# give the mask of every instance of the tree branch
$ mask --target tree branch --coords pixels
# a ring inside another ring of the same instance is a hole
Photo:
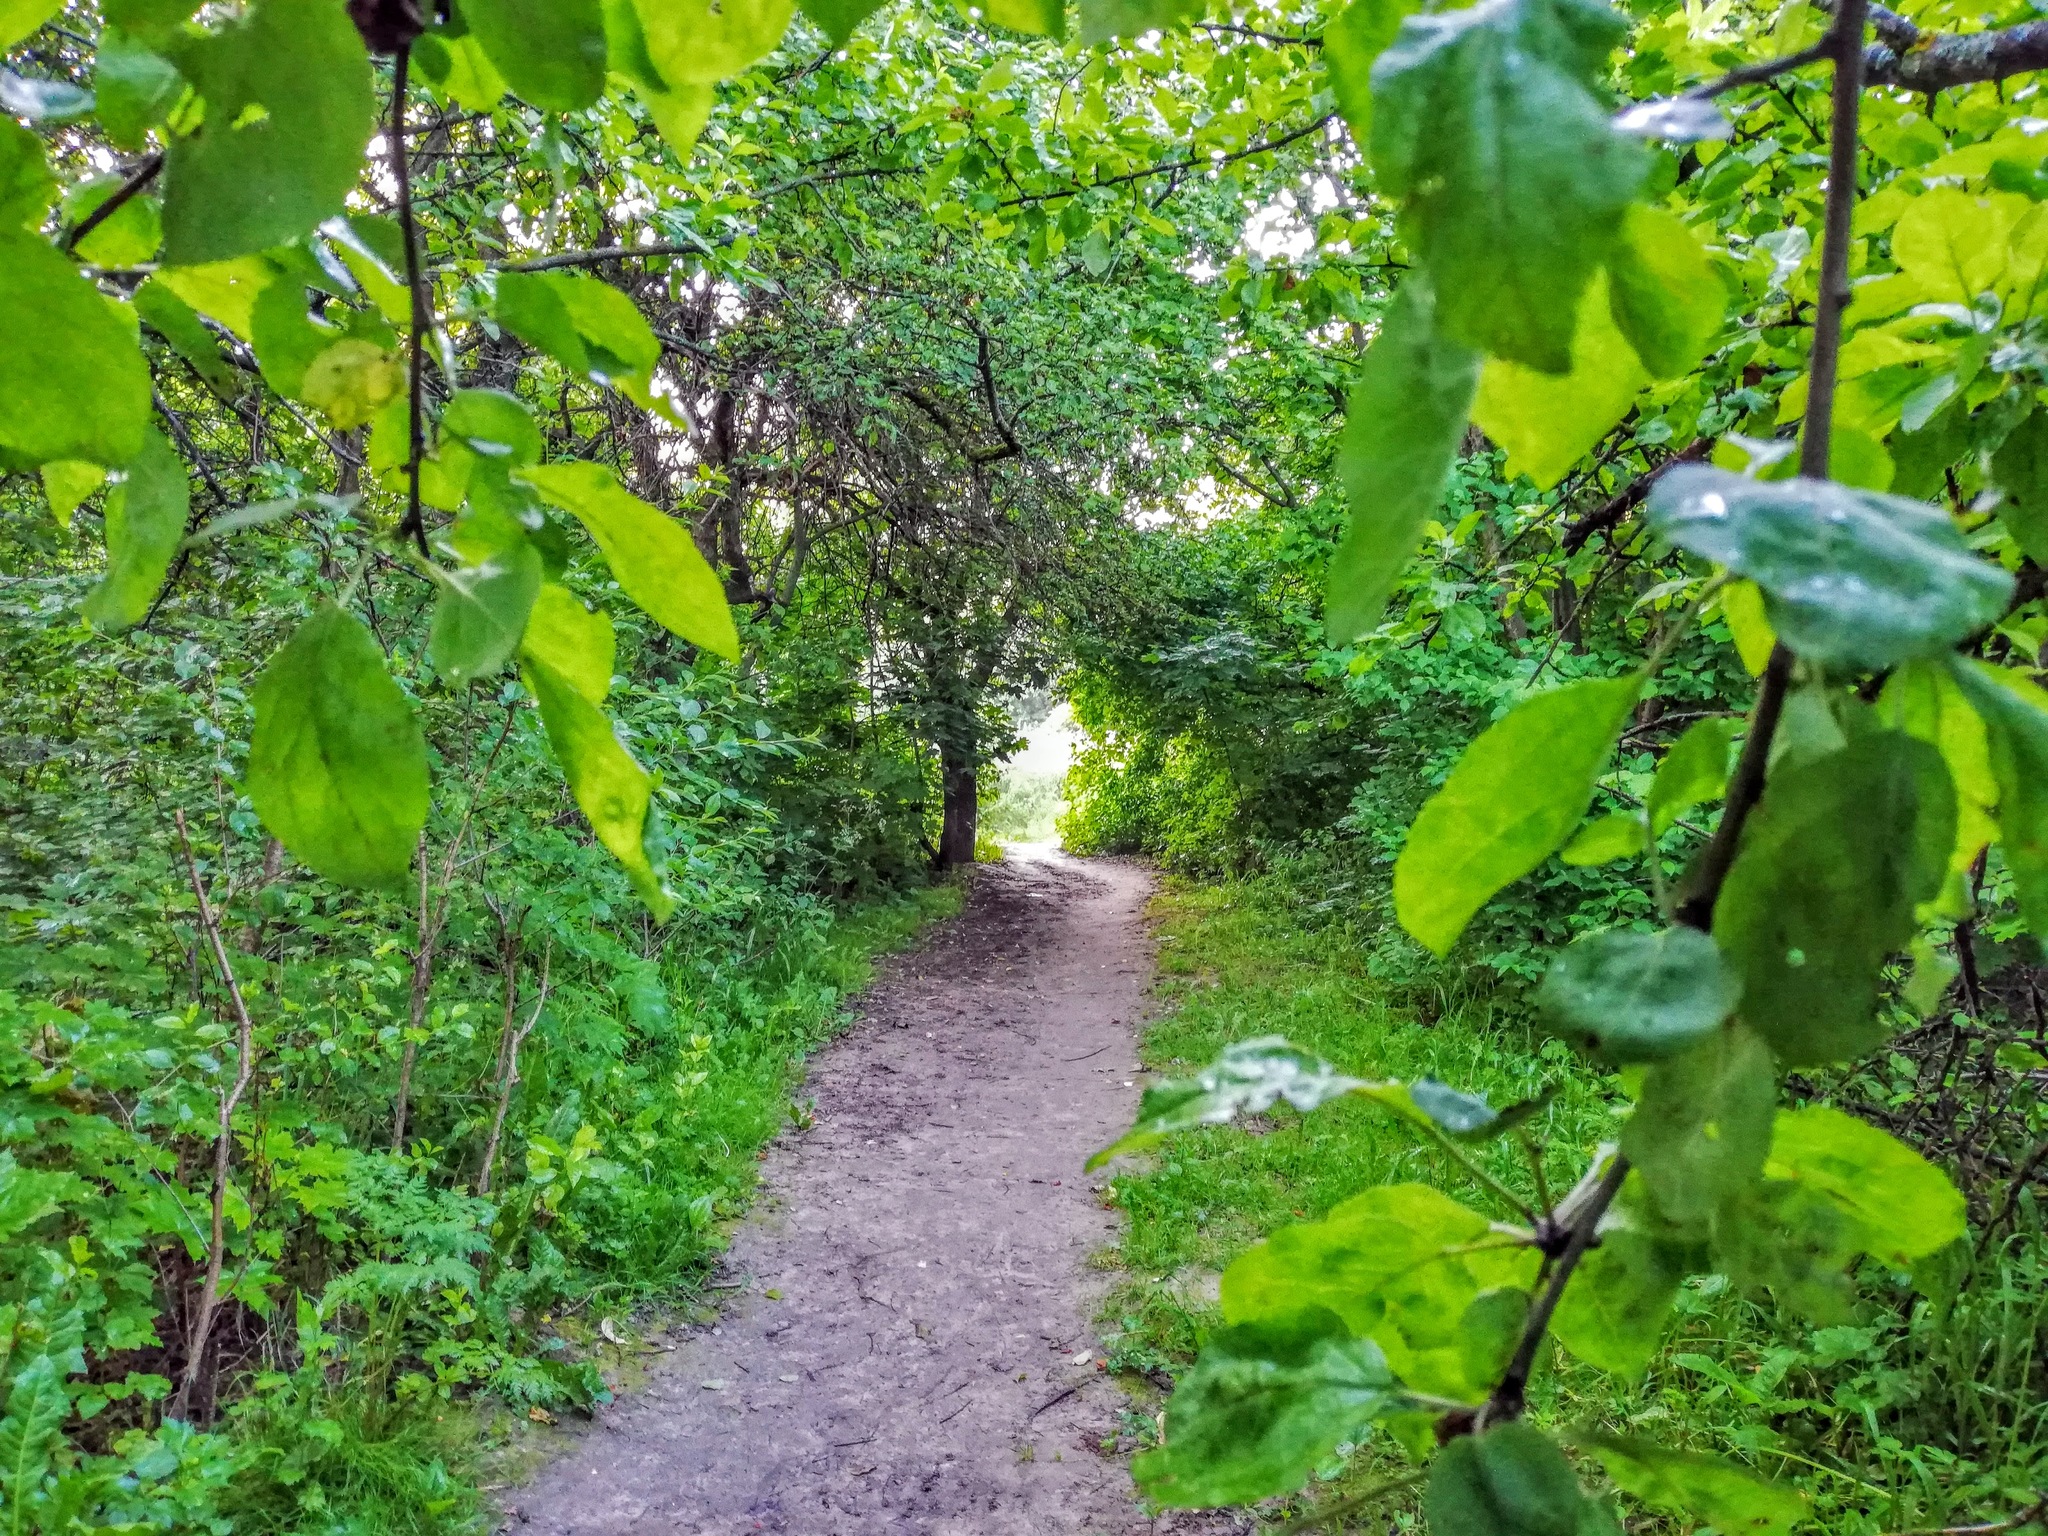
[[[1566,531],[1561,542],[1562,551],[1567,555],[1575,554],[1594,534],[1611,531],[1646,498],[1649,491],[1664,474],[1678,465],[1704,461],[1712,450],[1713,440],[1702,438],[1641,476],[1601,506],[1579,518]]]

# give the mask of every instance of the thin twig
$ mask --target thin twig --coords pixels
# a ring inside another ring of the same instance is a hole
[[[511,1094],[518,1081],[518,1048],[537,1025],[548,997],[552,946],[551,940],[544,950],[538,994],[524,1024],[513,1031],[512,1024],[515,1005],[518,934],[516,930],[504,939],[507,971],[505,1021],[498,1100],[476,1192],[481,1197],[488,1196]]]
[[[236,1079],[220,1101],[215,1156],[208,1263],[195,1318],[188,1340],[188,1353],[182,1380],[171,1410],[173,1417],[185,1419],[202,1365],[217,1305],[225,1244],[225,1206],[230,1170],[233,1114],[253,1074],[253,1027],[192,850],[182,809],[173,812],[176,830],[197,905],[198,918],[231,1001],[237,1032],[238,1058]]]
[[[67,252],[74,251],[78,245],[144,189],[162,169],[165,155],[159,151],[151,154],[132,172],[124,183],[102,202],[65,236],[63,244]]]
[[[409,403],[408,506],[399,531],[414,541],[423,557],[428,555],[421,492],[421,472],[424,449],[423,385],[425,339],[431,328],[431,315],[422,277],[418,235],[414,214],[409,164],[404,134],[411,42],[402,43],[395,52],[389,152],[390,165],[397,189],[397,213],[404,247],[405,269],[410,298],[409,354],[408,363]]]

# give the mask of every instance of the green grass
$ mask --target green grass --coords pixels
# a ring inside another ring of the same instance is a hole
[[[2024,1233],[1974,1262],[1960,1251],[1939,1258],[1912,1283],[1867,1266],[1852,1321],[1818,1331],[1729,1291],[1717,1276],[1688,1281],[1662,1352],[1639,1382],[1613,1379],[1558,1354],[1533,1384],[1532,1416],[1550,1425],[1588,1421],[1731,1457],[1805,1490],[1823,1529],[1875,1533],[1999,1518],[2026,1507],[2047,1479],[2048,1276],[2038,1215]],[[1366,956],[1385,953],[1385,939],[1366,918],[1294,883],[1282,872],[1214,885],[1172,881],[1156,900],[1163,1014],[1146,1032],[1141,1057],[1151,1071],[1182,1076],[1234,1040],[1277,1033],[1362,1077],[1434,1077],[1502,1106],[1551,1087],[1552,1102],[1532,1126],[1553,1192],[1569,1187],[1598,1143],[1614,1138],[1629,1102],[1621,1084],[1531,1027],[1513,995],[1451,976],[1435,985],[1395,987],[1367,975]],[[1112,1165],[1105,1193],[1125,1215],[1123,1238],[1101,1261],[1120,1272],[1101,1317],[1111,1364],[1135,1399],[1115,1444],[1128,1451],[1152,1444],[1165,1376],[1185,1367],[1216,1322],[1215,1279],[1234,1257],[1282,1223],[1316,1216],[1371,1185],[1411,1180],[1432,1183],[1497,1219],[1515,1213],[1469,1173],[1371,1107],[1347,1100],[1304,1117],[1284,1107],[1249,1124],[1181,1133],[1149,1156]],[[1261,1510],[1277,1520],[1324,1507],[1405,1468],[1403,1456],[1382,1438],[1329,1465],[1307,1493]],[[1527,1160],[1510,1140],[1478,1151],[1485,1170],[1525,1199],[1535,1192]],[[1360,1510],[1358,1530],[1410,1529],[1420,1521],[1418,1498],[1404,1492]],[[1676,1529],[1657,1515],[1635,1510],[1632,1530]]]

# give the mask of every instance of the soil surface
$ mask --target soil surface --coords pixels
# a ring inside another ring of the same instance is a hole
[[[566,1455],[506,1500],[507,1529],[517,1536],[717,1536],[764,1531],[819,1536],[913,1533],[1010,1536],[1236,1529],[1224,1518],[1144,1519],[1122,1460],[1098,1450],[1131,1402],[1103,1373],[1091,1322],[1106,1282],[1086,1261],[1114,1237],[1115,1221],[1082,1163],[1130,1124],[1138,1097],[1134,1037],[1152,975],[1151,941],[1141,917],[1150,882],[1138,865],[1029,850],[977,872],[968,907],[917,951],[889,965],[850,1033],[816,1059],[805,1093],[815,1096],[815,1126],[783,1138],[766,1159],[761,1205],[736,1234],[724,1267],[738,1298],[715,1326],[678,1333],[648,1387],[607,1409]]]

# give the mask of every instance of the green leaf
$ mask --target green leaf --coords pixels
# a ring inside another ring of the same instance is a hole
[[[1853,1222],[1857,1247],[1900,1270],[1964,1237],[1967,1228],[1963,1196],[1943,1172],[1898,1139],[1876,1127],[1832,1107],[1817,1105],[1778,1113],[1765,1172],[1768,1179],[1794,1181],[1827,1197]]]
[[[1236,1323],[1283,1317],[1303,1308],[1325,1307],[1341,1316],[1352,1332],[1380,1343],[1401,1379],[1416,1389],[1461,1399],[1482,1396],[1494,1380],[1482,1355],[1475,1359],[1467,1333],[1468,1315],[1482,1297],[1531,1283],[1539,1260],[1534,1248],[1497,1236],[1488,1219],[1426,1185],[1399,1184],[1371,1189],[1336,1206],[1325,1220],[1283,1227],[1238,1258],[1223,1275],[1221,1299],[1225,1320]]]
[[[600,280],[578,274],[557,272],[524,273],[510,272],[498,276],[494,314],[503,327],[551,356],[572,372],[615,387],[645,406],[650,406],[653,371],[660,358],[660,344],[630,297]]]
[[[1946,766],[1935,749],[1895,731],[1864,730],[1841,752],[1777,764],[1715,906],[1713,935],[1743,982],[1743,1015],[1788,1065],[1809,1065],[1854,1057],[1878,1042],[1885,1031],[1876,1011],[1881,965],[1915,934],[1914,905],[1932,899],[1942,888],[1955,835],[1955,798]]]
[[[1622,1129],[1621,1149],[1636,1168],[1659,1213],[1683,1227],[1705,1223],[1725,1200],[1757,1180],[1770,1145],[1777,1088],[1770,1050],[1753,1031],[1733,1025],[1720,1030],[1682,1054],[1652,1066],[1645,1075],[1636,1110]]]
[[[12,1152],[0,1151],[0,1242],[16,1239],[22,1232],[71,1203],[91,1198],[96,1191],[76,1174],[21,1168]],[[5,1477],[5,1469],[0,1467],[0,1477]]]
[[[56,183],[47,166],[40,138],[13,120],[0,117],[0,239],[37,231],[56,194]]]
[[[1572,1354],[1596,1368],[1630,1379],[1640,1375],[1656,1352],[1687,1269],[1683,1249],[1626,1226],[1603,1225],[1598,1245],[1588,1250],[1573,1273],[1552,1321],[1552,1333]]]
[[[7,366],[0,369],[0,445],[32,465],[55,459],[83,460],[116,468],[141,452],[150,409],[150,377],[133,332],[117,310],[54,248],[31,236],[0,237],[0,334],[7,337]]]
[[[1625,417],[1650,377],[1610,315],[1607,279],[1597,274],[1582,296],[1576,333],[1571,343],[1572,368],[1565,374],[1546,373],[1502,358],[1489,358],[1482,372],[1472,412],[1475,423],[1507,451],[1506,474],[1527,476],[1542,490],[1553,486]]]
[[[62,1369],[53,1354],[34,1354],[13,1372],[4,1417],[0,1417],[0,1469],[4,1469],[9,1501],[17,1511],[28,1505],[33,1494],[42,1488],[71,1410],[71,1401],[64,1384]]]
[[[2039,564],[2048,564],[2048,413],[2036,410],[2013,429],[1991,459],[1992,478],[2007,494],[1998,510],[1999,516],[2023,553]]]
[[[575,515],[597,541],[623,591],[651,617],[678,636],[736,662],[739,652],[737,635],[719,581],[703,559],[685,526],[623,490],[609,469],[591,463],[565,463],[526,469],[521,477],[551,503]]]
[[[835,47],[843,46],[864,19],[880,7],[881,0],[799,0],[804,14],[824,32]]]
[[[1675,215],[1638,204],[1630,207],[1622,224],[1621,237],[1608,258],[1608,293],[1613,321],[1649,373],[1662,380],[1685,376],[1706,356],[1727,315],[1728,293],[1698,237]]]
[[[165,47],[205,102],[205,120],[195,131],[170,140],[164,173],[164,261],[172,266],[204,263],[250,254],[292,241],[342,211],[361,174],[375,113],[368,56],[345,8],[326,0],[258,0],[245,15],[200,38],[182,37]]]
[[[1353,0],[1324,28],[1322,56],[1340,111],[1361,151],[1371,143],[1371,69],[1376,60],[1395,39],[1403,19],[1420,8],[1416,0]]]
[[[1428,287],[1412,279],[1397,293],[1364,360],[1351,396],[1337,465],[1351,513],[1346,533],[1330,565],[1326,606],[1328,641],[1344,645],[1374,627],[1427,519],[1436,508],[1463,433],[1479,375],[1479,357],[1467,348],[1444,340],[1434,330]]]
[[[1728,1536],[1785,1536],[1807,1516],[1806,1499],[1795,1489],[1779,1486],[1720,1459],[1671,1449],[1642,1438],[1582,1429],[1571,1437],[1573,1443],[1597,1455],[1616,1486],[1657,1509],[1687,1516]]]
[[[1809,1321],[1824,1324],[1847,1323],[1853,1315],[1855,1291],[1847,1270],[1858,1251],[1855,1224],[1848,1215],[1822,1192],[1792,1181],[1760,1179],[1728,1200],[1713,1219],[1713,1262],[1744,1292],[1754,1294],[1767,1288],[1781,1307]]]
[[[63,8],[63,0],[0,0],[0,50],[10,49],[16,43],[30,36]]]
[[[427,747],[410,703],[387,669],[384,654],[364,624],[331,601],[325,599],[267,666],[256,686],[246,789],[260,819],[290,852],[318,874],[347,886],[392,886],[405,880],[430,805]]]
[[[146,279],[136,290],[133,301],[137,314],[181,356],[220,399],[232,402],[242,391],[242,378],[223,353],[218,342],[195,311],[158,274]]]
[[[415,41],[414,60],[422,75],[446,99],[471,112],[491,112],[507,93],[507,84],[489,60],[477,38],[472,35],[450,36],[433,32]]]
[[[1562,862],[1577,867],[1597,866],[1643,853],[1649,844],[1647,826],[1642,815],[1635,812],[1621,812],[1598,818],[1585,824],[1558,854]]]
[[[1205,0],[1079,0],[1080,38],[1083,45],[1091,47],[1121,38],[1135,38],[1149,32],[1169,30],[1190,16],[1200,14]]]
[[[1460,1436],[1446,1446],[1434,1465],[1423,1500],[1431,1536],[1576,1536],[1589,1504],[1555,1440],[1524,1421],[1512,1419],[1479,1435]]]
[[[72,248],[83,261],[104,268],[128,268],[149,262],[162,242],[160,203],[146,194],[131,197]],[[89,178],[74,185],[65,195],[62,212],[64,224],[75,229],[124,185],[126,178],[117,174]]]
[[[1297,1049],[1278,1036],[1264,1036],[1227,1045],[1214,1063],[1192,1078],[1169,1080],[1146,1086],[1132,1131],[1088,1160],[1090,1171],[1119,1155],[1153,1145],[1168,1133],[1204,1125],[1225,1124],[1243,1114],[1261,1113],[1282,1098],[1304,1113],[1331,1099],[1371,1085],[1337,1072],[1329,1063]]]
[[[1371,155],[1383,192],[1407,199],[1407,213],[1438,298],[1438,323],[1446,336],[1545,373],[1567,373],[1580,299],[1613,245],[1623,214],[1644,180],[1649,158],[1640,144],[1613,131],[1595,87],[1629,23],[1599,0],[1483,0],[1468,7],[1409,16],[1371,71],[1374,100]]]
[[[593,105],[603,93],[606,73],[606,39],[600,0],[461,0],[459,9],[477,43],[517,97],[546,111],[574,111]]]
[[[1729,770],[1729,758],[1737,723],[1726,719],[1707,719],[1694,722],[1675,742],[1659,766],[1645,805],[1653,836],[1660,837],[1690,809],[1720,798],[1725,792]]]
[[[270,287],[280,279],[282,269],[268,257],[252,256],[180,269],[160,269],[151,281],[160,282],[192,309],[218,323],[242,341],[253,343],[257,307]]]
[[[429,638],[429,654],[437,670],[451,683],[459,686],[497,673],[518,649],[542,583],[541,557],[516,524],[504,539],[478,559],[451,570],[430,564],[426,565],[440,589]]]
[[[989,24],[1032,35],[1064,38],[1066,29],[1065,0],[989,0],[981,8]]]
[[[107,573],[86,600],[84,614],[95,627],[108,633],[126,629],[147,616],[185,534],[190,502],[189,484],[184,464],[169,442],[153,426],[146,431],[142,452],[122,471],[106,502],[105,524],[108,559]]]
[[[774,49],[781,39],[794,9],[794,0],[635,0],[649,56],[661,79],[672,86],[715,83],[736,74]]]
[[[666,889],[648,847],[654,782],[620,742],[610,722],[574,683],[531,657],[522,659],[522,677],[539,704],[552,751],[598,840],[621,864],[640,897],[658,921],[665,921],[673,910],[674,898]]]
[[[1664,1060],[1686,1050],[1717,1028],[1740,1000],[1739,983],[1723,961],[1711,937],[1695,929],[1680,925],[1655,934],[1616,928],[1582,936],[1567,947],[1548,970],[1538,995],[1560,1032],[1589,1053],[1619,1065]]]
[[[1999,790],[1998,826],[2004,861],[2013,874],[2020,908],[2033,934],[2048,934],[2048,694],[2014,671],[1970,662],[1957,664],[1956,679],[1986,727],[1990,766]]]
[[[1246,1503],[1301,1486],[1319,1461],[1378,1417],[1407,1406],[1377,1345],[1350,1336],[1334,1313],[1314,1308],[1271,1320],[1220,1328],[1205,1343],[1195,1367],[1178,1384],[1167,1406],[1164,1448],[1136,1457],[1131,1469],[1145,1497],[1170,1506],[1193,1507]]]
[[[539,463],[543,449],[542,435],[530,409],[510,393],[485,389],[456,390],[443,412],[438,429],[443,452],[452,441],[508,472]]]
[[[137,152],[146,146],[149,131],[164,122],[185,84],[174,63],[111,24],[103,29],[94,62],[97,115],[110,140],[122,148]]]
[[[1952,877],[1966,871],[1998,830],[1994,809],[2000,798],[1999,782],[1992,765],[1990,741],[1984,717],[1973,707],[1953,665],[1946,661],[1911,663],[1897,670],[1887,681],[1877,703],[1880,722],[1935,747],[1946,761],[1957,800],[1957,837],[1948,862]]]
[[[1762,590],[1752,581],[1736,580],[1724,587],[1720,595],[1721,612],[1745,669],[1752,676],[1761,676],[1778,641],[1767,614]]]
[[[1469,746],[1446,782],[1418,814],[1394,869],[1394,899],[1401,926],[1439,956],[1447,953],[1473,915],[1498,891],[1527,874],[1562,845],[1584,815],[1598,777],[1643,683],[1640,676],[1586,680],[1528,698]]]
[[[403,396],[407,384],[404,365],[395,354],[372,342],[350,336],[323,348],[309,363],[297,386],[297,396],[322,411],[337,429],[347,431],[372,421],[385,406]]]
[[[40,476],[53,516],[60,526],[68,530],[76,509],[106,482],[108,475],[104,467],[82,461],[52,460],[40,466]]]
[[[1833,665],[1880,670],[1917,657],[1936,655],[2001,616],[2012,592],[2012,577],[1975,555],[1951,518],[1942,509],[1906,499],[1803,477],[1767,483],[1706,466],[1685,465],[1659,478],[1648,497],[1651,524],[1662,537],[1755,581],[1764,590],[1769,619],[1784,642],[1803,657]]]
[[[592,703],[601,705],[609,691],[615,667],[616,642],[612,622],[603,611],[589,611],[568,589],[553,581],[540,587],[520,643],[521,654],[546,666]]]

